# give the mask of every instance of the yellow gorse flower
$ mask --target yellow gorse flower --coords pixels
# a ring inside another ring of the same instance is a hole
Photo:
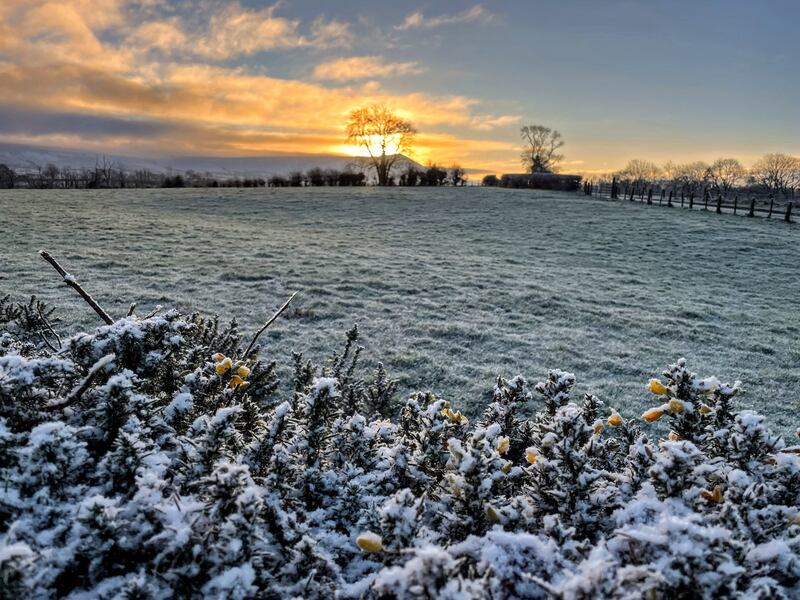
[[[382,538],[376,534],[368,531],[360,534],[356,539],[356,543],[362,551],[369,553],[377,553],[383,550]]]
[[[669,389],[665,386],[657,379],[651,379],[649,382],[649,391],[656,395],[666,395],[669,393]]]
[[[598,435],[602,432],[603,426],[599,421],[594,424],[594,435]]]
[[[510,440],[507,436],[499,440],[496,446],[496,450],[501,454],[505,454],[509,450],[510,446]]]
[[[215,369],[217,374],[222,375],[228,372],[232,368],[233,364],[232,360],[226,357],[215,365]]]
[[[243,378],[247,378],[251,372],[249,368],[243,365],[238,367],[237,372],[238,375]]]
[[[622,416],[617,413],[613,413],[608,419],[607,422],[610,426],[614,426],[615,427],[620,426],[623,422]]]
[[[722,492],[721,487],[717,486],[710,492],[706,490],[701,490],[700,494],[702,498],[709,502],[714,503],[718,503],[722,502]]]
[[[662,417],[664,413],[660,408],[652,408],[644,413],[642,416],[643,419],[648,422],[652,422],[656,421]]]
[[[468,419],[458,411],[453,411],[449,408],[444,408],[439,412],[444,416],[448,418],[452,422],[458,424],[465,425],[468,423]]]
[[[676,413],[680,413],[684,412],[685,408],[684,403],[680,400],[674,398],[669,401],[668,405],[671,412]]]
[[[534,448],[530,447],[526,449],[526,459],[529,464],[533,465],[537,462],[538,454]]]
[[[671,441],[675,442],[676,441],[680,441],[681,439],[680,435],[673,431],[671,431],[668,435],[668,439]]]
[[[500,521],[500,516],[498,512],[490,505],[488,503],[485,510],[486,518],[489,522],[495,523]]]

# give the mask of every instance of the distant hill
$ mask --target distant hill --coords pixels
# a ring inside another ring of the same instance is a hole
[[[17,144],[0,143],[0,164],[4,164],[17,171],[30,171],[51,164],[72,169],[93,168],[103,157],[122,166],[127,171],[146,169],[154,173],[184,173],[191,170],[219,179],[267,177],[275,175],[286,175],[294,171],[304,172],[316,167],[343,170],[354,163],[355,159],[351,157],[317,154],[256,156],[250,157],[177,156],[147,157],[113,154],[101,154],[80,150]],[[421,165],[402,156],[403,164],[412,164],[421,169]]]

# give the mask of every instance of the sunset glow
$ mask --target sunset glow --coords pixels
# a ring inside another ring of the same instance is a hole
[[[745,83],[756,67],[798,53],[796,36],[764,35],[764,51],[748,51],[743,73],[732,72],[723,83],[705,69],[706,81],[689,100],[676,94],[683,74],[690,80],[703,69],[703,53],[694,53],[694,63],[684,62],[680,46],[639,43],[633,53],[624,35],[602,50],[607,59],[623,56],[625,62],[594,64],[602,58],[586,48],[585,35],[555,3],[544,3],[537,18],[521,24],[515,15],[528,10],[527,3],[440,3],[434,8],[381,7],[380,12],[358,3],[266,2],[163,2],[159,0],[5,0],[0,5],[0,141],[86,149],[103,152],[244,156],[283,153],[364,155],[365,150],[344,145],[343,125],[350,110],[368,103],[384,103],[412,122],[420,132],[415,157],[419,162],[460,163],[475,173],[519,170],[518,128],[527,121],[544,122],[562,131],[567,142],[565,168],[587,172],[615,169],[637,154],[656,160],[709,159],[720,153],[736,155],[747,163],[766,151],[796,152],[800,121],[787,116],[798,103],[798,83],[784,79],[755,89]],[[736,27],[746,27],[746,18],[697,8],[692,16],[729,32],[715,44],[728,44]],[[611,2],[602,12],[587,8],[586,22],[616,18],[632,24],[648,18],[644,8],[622,10],[625,3]],[[644,73],[640,88],[628,86],[628,94],[586,94],[585,89],[621,89],[625,69]],[[735,126],[753,106],[761,107],[758,128]],[[530,61],[514,49],[523,41],[545,59]],[[652,96],[647,109],[638,100],[646,89]],[[648,55],[654,62],[643,72],[637,65]],[[689,27],[694,45],[706,39]],[[757,76],[769,79],[772,69],[764,67]],[[679,74],[664,85],[666,72]],[[681,31],[664,23],[663,31]]]

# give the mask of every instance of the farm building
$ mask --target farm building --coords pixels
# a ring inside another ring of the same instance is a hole
[[[577,175],[572,175],[548,173],[527,173],[523,174],[503,174],[500,180],[500,186],[510,188],[527,188],[566,191],[574,191],[578,190],[581,180],[581,176]]]

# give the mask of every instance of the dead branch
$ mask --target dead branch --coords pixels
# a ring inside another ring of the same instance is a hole
[[[112,324],[113,320],[85,290],[80,285],[73,276],[68,273],[48,252],[42,250],[39,254],[45,260],[52,265],[55,270],[61,275],[65,283],[74,289],[92,308],[101,318],[108,325]]]
[[[146,320],[153,317],[159,313],[162,309],[162,305],[157,305],[151,312],[144,316],[141,320]]]
[[[133,302],[134,303],[131,303],[128,311],[126,316],[129,317],[133,316],[134,314],[137,303]]]
[[[248,357],[256,342],[260,335],[284,312],[287,308],[298,292],[294,292],[289,298],[281,307],[265,324],[254,336],[241,358],[245,359]]]

